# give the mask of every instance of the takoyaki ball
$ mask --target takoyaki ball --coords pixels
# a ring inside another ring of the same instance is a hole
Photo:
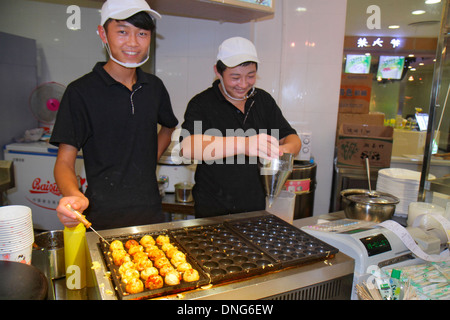
[[[173,263],[176,267],[177,266],[181,263],[182,263],[186,262],[186,258],[185,254],[180,251],[176,251],[178,252],[174,253],[171,259],[172,265]]]
[[[164,265],[160,268],[159,269],[159,274],[164,277],[167,273],[174,271],[175,271],[174,267],[169,263],[168,263]]]
[[[135,264],[131,261],[130,261],[123,263],[119,268],[119,272],[122,276],[124,274],[126,270],[131,269],[135,269]]]
[[[139,252],[135,254],[131,257],[133,257],[132,261],[136,263],[141,260],[144,259],[148,259],[148,254],[144,252]]]
[[[177,285],[180,283],[181,277],[180,273],[175,270],[173,270],[169,272],[164,276],[164,280],[167,285],[174,286],[172,285]]]
[[[140,276],[144,281],[147,280],[150,276],[155,275],[159,275],[158,269],[154,267],[149,267],[140,272],[142,273],[140,275]]]
[[[153,265],[151,260],[147,258],[143,258],[137,262],[135,266],[138,271],[142,271],[146,269],[147,268],[152,267]]]
[[[163,251],[159,249],[155,249],[148,252],[147,252],[150,259],[154,261],[162,257],[165,257],[165,255]]]
[[[159,235],[156,240],[156,243],[160,246],[161,246],[167,243],[170,243],[170,238],[167,236],[163,235]]]
[[[173,247],[169,249],[166,252],[166,254],[168,258],[172,258],[175,253],[179,251],[176,247]]]
[[[145,288],[152,290],[162,288],[164,284],[164,282],[161,276],[157,275],[150,275],[145,282]]]
[[[126,284],[126,288],[125,288],[128,293],[133,294],[139,293],[143,291],[144,290],[144,286],[143,282],[139,279],[137,278],[133,278],[127,283]]]
[[[111,242],[109,249],[110,251],[119,250],[123,250],[124,248],[122,241],[118,240],[115,240]]]
[[[199,280],[199,275],[197,270],[193,269],[187,269],[183,274],[183,280],[187,282],[191,282]]]
[[[121,279],[123,283],[127,284],[134,279],[139,279],[140,277],[140,272],[135,269],[127,269],[122,275],[122,279]]]
[[[136,245],[131,247],[128,249],[128,253],[131,255],[134,255],[140,252],[144,252],[144,247],[140,245]]]
[[[153,237],[149,235],[146,235],[141,238],[139,243],[143,246],[146,247],[153,245],[155,245],[155,241]]]
[[[187,270],[192,269],[191,263],[190,265],[188,262],[184,262],[177,265],[177,271],[181,272],[182,273],[186,271]]]
[[[132,246],[136,246],[140,244],[136,241],[137,240],[131,239],[129,240],[125,243],[125,247],[128,251]]]
[[[146,247],[144,247],[144,252],[148,253],[147,254],[152,251],[155,250],[159,250],[159,248],[155,245],[150,245]]]
[[[130,258],[128,254],[125,250],[113,250],[111,254],[115,265],[118,266],[119,266],[126,262],[130,260]]]
[[[165,257],[161,257],[157,259],[154,262],[154,266],[158,268],[158,269],[161,268],[164,264],[168,264],[169,262],[169,260]]]
[[[172,248],[175,248],[173,244],[169,243],[165,243],[161,246],[161,250],[162,250],[167,253],[168,250]]]

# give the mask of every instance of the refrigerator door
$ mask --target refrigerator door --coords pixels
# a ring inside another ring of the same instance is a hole
[[[34,143],[16,143],[5,146],[4,153],[5,160],[13,161],[15,173],[15,187],[7,192],[7,202],[11,205],[24,205],[31,208],[34,228],[40,230],[61,230],[63,227],[56,214],[55,210],[61,197],[62,197],[57,187],[53,174],[53,170],[58,149],[45,142],[38,142]],[[79,186],[83,192],[86,187],[86,179],[83,160],[80,154],[76,161],[76,171],[79,182]]]

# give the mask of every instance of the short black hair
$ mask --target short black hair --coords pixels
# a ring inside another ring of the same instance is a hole
[[[137,28],[151,31],[151,33],[153,33],[156,27],[155,23],[152,17],[146,12],[141,11],[133,15],[128,18],[123,20],[131,24]],[[121,21],[119,20],[109,18],[105,23],[104,25],[105,31],[107,28],[107,26],[112,20]]]
[[[216,64],[216,68],[219,74],[222,76],[224,71],[228,68],[221,60],[218,60]],[[256,66],[256,68],[258,68],[258,64],[256,62],[252,61],[247,61],[237,65],[240,66],[247,66],[251,64],[255,64]]]

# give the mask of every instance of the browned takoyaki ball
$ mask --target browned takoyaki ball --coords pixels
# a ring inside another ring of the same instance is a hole
[[[143,291],[144,289],[144,285],[142,281],[138,278],[133,278],[126,284],[126,288],[125,288],[128,293],[133,294],[139,293]]]
[[[131,261],[130,261],[123,263],[119,268],[119,272],[122,276],[124,274],[126,270],[130,269],[132,269],[130,270],[135,269],[135,264]]]
[[[135,240],[133,239],[129,239],[131,240],[127,240],[125,244],[125,247],[128,251],[132,246],[136,246],[140,244]]]
[[[161,250],[163,250],[166,254],[168,250],[174,248],[175,248],[173,244],[168,242],[169,243],[163,243],[165,244],[161,245]]]
[[[155,241],[153,237],[149,235],[146,235],[142,237],[139,242],[142,246],[147,247],[153,245],[155,245]]]
[[[170,243],[170,238],[168,236],[164,235],[159,235],[156,240],[156,245],[157,243],[160,247],[161,246],[167,243]]]
[[[158,269],[161,268],[164,264],[168,264],[169,262],[169,260],[165,257],[161,257],[155,260],[154,261],[154,266],[158,268]]]
[[[178,248],[173,246],[166,251],[166,255],[169,259],[172,258],[175,253],[179,251],[180,250],[176,249]]]
[[[159,275],[158,269],[154,267],[149,267],[141,271],[141,280],[142,278],[145,282],[150,276],[155,275]]]
[[[148,254],[144,252],[139,252],[137,253],[132,256],[132,260],[133,262],[137,262],[143,259],[148,259]]]
[[[147,258],[144,258],[136,262],[135,266],[138,271],[142,271],[146,269],[147,268],[152,267],[153,265],[151,260]]]
[[[193,269],[187,269],[183,274],[183,280],[187,282],[191,282],[199,280],[199,275],[197,270]]]
[[[173,271],[169,271],[164,277],[164,280],[166,284],[171,286],[176,285],[177,285],[180,283],[181,277],[180,273],[175,270],[171,270]]]
[[[192,269],[191,263],[190,265],[188,262],[184,262],[177,265],[177,271],[181,272],[182,273],[186,271],[187,270]]]
[[[128,253],[131,255],[134,255],[140,252],[144,252],[144,247],[140,245],[134,245],[136,246],[132,246],[128,249]]]
[[[159,274],[164,277],[165,276],[170,272],[175,271],[174,267],[169,263],[165,263],[167,264],[162,265],[160,269],[159,267]]]
[[[164,282],[161,276],[157,275],[150,275],[145,282],[145,287],[148,289],[152,290],[162,288],[164,284]]]
[[[175,266],[177,266],[182,263],[186,262],[186,258],[185,254],[180,251],[176,251],[178,252],[174,253],[171,259],[171,263]]]
[[[111,252],[111,255],[113,259],[113,261],[116,266],[120,266],[124,263],[131,260],[130,257],[126,251],[122,249],[123,250],[115,250]]]
[[[133,279],[139,279],[140,277],[140,272],[133,268],[130,269],[126,269],[122,274],[122,276],[121,281],[126,284],[127,284]]]
[[[165,257],[165,255],[163,251],[159,249],[154,249],[147,252],[150,259],[155,261],[156,260],[162,257]]]
[[[115,240],[111,242],[109,249],[110,251],[119,250],[123,250],[124,248],[122,241],[118,240]]]

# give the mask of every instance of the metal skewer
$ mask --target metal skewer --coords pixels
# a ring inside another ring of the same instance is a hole
[[[67,204],[66,207],[67,208],[77,216],[77,220],[81,222],[87,228],[89,228],[105,242],[108,246],[110,245],[108,241],[105,240],[103,236],[102,236],[92,227],[92,223],[87,220],[84,215],[83,215],[72,207],[70,204]]]

